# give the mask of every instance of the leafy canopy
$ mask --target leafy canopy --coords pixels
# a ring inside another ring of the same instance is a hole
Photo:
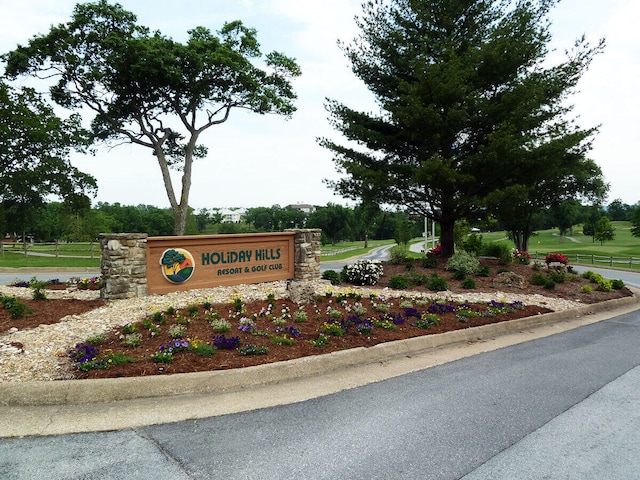
[[[136,16],[119,5],[101,1],[76,5],[70,22],[53,27],[47,34],[33,37],[26,46],[20,46],[3,57],[7,64],[6,71],[9,76],[28,74],[56,81],[50,88],[55,103],[71,109],[86,107],[93,113],[91,124],[95,138],[109,142],[128,142],[150,148],[156,157],[162,172],[165,189],[176,219],[175,234],[182,234],[185,228],[193,160],[207,155],[207,149],[198,142],[200,134],[210,127],[227,121],[232,110],[238,108],[261,114],[272,113],[288,117],[295,111],[294,102],[296,97],[290,81],[301,73],[296,61],[277,51],[262,55],[256,36],[256,30],[245,26],[239,21],[226,23],[216,35],[202,25],[190,30],[186,43],[177,42],[136,23]],[[182,172],[180,196],[176,195],[170,176],[170,167]],[[263,69],[253,64],[262,63]]]
[[[90,175],[83,173],[71,164],[70,155],[73,150],[85,151],[90,143],[88,132],[81,128],[79,115],[73,115],[66,119],[59,118],[50,106],[31,88],[16,89],[0,81],[0,159],[0,201],[7,223],[1,231],[16,231],[32,227],[31,222],[38,208],[52,195],[65,201],[70,208],[88,207],[90,202],[86,195],[93,195],[97,187],[95,179]]]

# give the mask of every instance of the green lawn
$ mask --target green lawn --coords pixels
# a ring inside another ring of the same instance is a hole
[[[601,246],[600,242],[593,242],[591,238],[582,234],[582,225],[578,225],[573,228],[573,234],[568,234],[566,238],[561,238],[557,229],[540,231],[529,239],[529,253],[535,258],[537,253],[539,259],[543,259],[546,254],[553,252],[557,252],[567,255],[572,263],[591,263],[593,257],[596,263],[606,267],[607,262],[605,257],[614,257],[614,263],[619,263],[618,267],[625,266],[632,258],[634,263],[640,263],[640,238],[632,236],[630,230],[630,222],[612,222],[615,229],[615,240],[604,242]],[[512,248],[514,243],[507,239],[504,232],[482,233],[484,242],[498,242]],[[640,265],[634,265],[633,268],[640,268]]]
[[[36,267],[36,268],[45,267],[74,268],[100,268],[100,261],[99,257],[94,259],[74,258],[65,258],[26,256],[21,254],[5,252],[4,255],[0,254],[0,267],[9,268]]]
[[[24,244],[10,244],[4,243],[0,252],[0,267],[18,268],[23,267],[47,267],[100,268],[100,248],[98,242],[79,242],[77,243],[42,244],[27,244],[27,251],[30,255],[24,256]],[[68,258],[72,256],[81,258]]]

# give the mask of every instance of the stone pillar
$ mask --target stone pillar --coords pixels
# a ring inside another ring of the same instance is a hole
[[[120,234],[100,234],[99,238],[101,253],[101,271],[102,277],[101,298],[110,299],[124,299],[145,296],[147,292],[146,281],[146,252],[147,234],[131,233],[122,233]]]
[[[321,278],[320,268],[321,252],[321,229],[290,229],[286,231],[292,231],[296,233],[294,240],[294,280],[317,280]]]

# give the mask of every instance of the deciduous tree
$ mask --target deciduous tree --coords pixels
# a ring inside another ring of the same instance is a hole
[[[185,233],[194,159],[206,157],[207,150],[199,141],[202,133],[209,128],[227,121],[234,109],[242,109],[261,114],[271,113],[289,116],[295,111],[291,80],[301,73],[294,60],[276,51],[262,56],[255,31],[239,21],[225,23],[217,35],[202,26],[190,31],[187,43],[180,43],[137,24],[136,16],[119,5],[102,0],[95,3],[80,4],[75,7],[71,21],[51,28],[48,34],[34,36],[26,46],[21,46],[5,55],[7,75],[31,74],[43,78],[59,80],[51,88],[52,98],[60,105],[73,109],[87,108],[93,113],[92,128],[96,139],[117,143],[128,142],[151,149],[161,169],[164,185],[175,219],[174,233],[180,235]],[[171,169],[181,172],[180,191],[176,192],[170,174]],[[261,62],[264,68],[255,67],[254,63]]]
[[[636,237],[640,237],[640,203],[635,206],[636,207],[632,210],[631,219],[631,234]]]
[[[599,241],[602,246],[605,241],[612,241],[615,237],[615,229],[611,223],[610,219],[603,215],[598,221],[595,227],[595,231],[594,238]]]
[[[323,239],[328,239],[333,246],[340,241],[349,239],[353,223],[353,210],[338,204],[328,203],[326,206],[317,208],[314,212],[310,214],[307,220],[307,226],[310,228],[318,228],[322,229]]]
[[[0,81],[0,202],[4,211],[6,229],[22,233],[33,225],[37,211],[44,205],[48,197],[54,196],[67,201],[67,206],[84,205],[89,201],[86,195],[93,195],[97,187],[94,177],[82,172],[71,164],[70,155],[73,150],[85,151],[90,143],[88,132],[82,129],[78,114],[62,120],[53,110],[32,88],[17,89]]]

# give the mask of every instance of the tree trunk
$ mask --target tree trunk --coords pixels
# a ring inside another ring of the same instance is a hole
[[[441,256],[445,258],[449,258],[455,253],[454,234],[454,226],[455,222],[453,221],[445,220],[444,218],[440,220],[440,242],[442,250],[441,251]]]
[[[198,132],[192,130],[190,139],[185,152],[185,158],[182,179],[182,188],[181,192],[180,203],[178,207],[179,211],[175,218],[175,224],[174,231],[175,235],[184,235],[186,230],[186,224],[189,207],[188,202],[191,184],[193,159],[193,154],[198,136]]]
[[[182,186],[180,198],[180,202],[177,201],[170,174],[170,169],[161,144],[156,142],[155,147],[155,151],[161,171],[165,188],[172,210],[174,217],[174,235],[181,236],[185,234],[188,211],[188,201],[190,190],[193,159],[193,152],[198,135],[193,133],[186,150],[182,179]]]
[[[528,248],[530,235],[529,235],[528,231],[522,230],[512,230],[511,232],[516,250],[523,252],[528,252]]]
[[[179,236],[184,235],[186,228],[186,222],[187,218],[188,208],[189,207],[185,208],[181,205],[177,205],[176,207],[172,209],[174,214],[174,235]]]

